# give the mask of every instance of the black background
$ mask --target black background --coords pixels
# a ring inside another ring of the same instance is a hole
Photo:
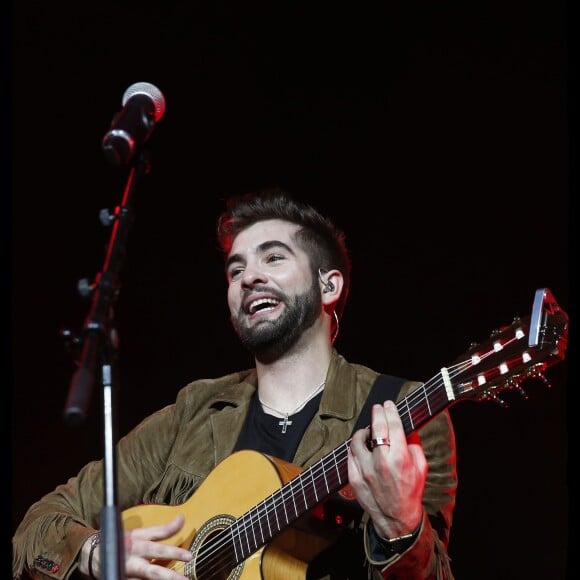
[[[94,394],[85,423],[75,427],[64,424],[63,413],[74,366],[59,333],[63,327],[79,331],[90,306],[75,291],[79,278],[93,279],[101,269],[110,232],[99,223],[98,210],[119,205],[127,177],[127,168],[110,165],[100,145],[126,88],[139,80],[155,84],[166,97],[167,110],[148,143],[152,169],[138,187],[115,315],[121,340],[118,424],[121,435],[154,410],[173,401],[178,389],[192,379],[217,376],[252,364],[229,326],[222,266],[214,236],[215,220],[226,196],[277,184],[291,189],[329,215],[346,231],[354,262],[351,295],[336,345],[347,358],[386,372],[424,380],[517,315],[529,315],[536,288],[549,287],[562,307],[572,315],[571,268],[571,120],[567,6],[563,3],[418,1],[345,4],[303,2],[106,2],[66,5],[29,1],[12,6],[11,224],[4,230],[12,234],[12,532],[31,503],[102,453],[99,397]],[[527,401],[511,390],[504,395],[509,407],[468,402],[451,407],[457,436],[459,488],[449,551],[458,580],[566,578],[570,497],[567,391],[572,374],[570,357],[547,371],[551,389],[536,380],[526,382]]]

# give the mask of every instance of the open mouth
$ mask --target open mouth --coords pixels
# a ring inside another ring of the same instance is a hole
[[[252,315],[258,312],[262,312],[272,310],[281,302],[272,298],[260,298],[250,303],[247,310],[251,316]]]

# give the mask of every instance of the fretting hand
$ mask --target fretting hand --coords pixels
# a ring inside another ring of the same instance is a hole
[[[392,538],[407,534],[416,529],[422,518],[422,497],[428,470],[427,461],[417,436],[408,440],[395,404],[390,400],[381,405],[377,404],[373,406],[370,433],[368,428],[358,430],[352,437],[348,461],[349,480],[360,505],[370,516],[376,531],[381,537]],[[368,443],[373,439],[379,441],[374,447]]]

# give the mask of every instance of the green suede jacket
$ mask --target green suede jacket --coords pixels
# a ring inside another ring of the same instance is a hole
[[[248,370],[209,380],[197,380],[181,389],[174,403],[152,414],[119,441],[117,460],[118,506],[125,513],[131,507],[146,504],[179,505],[185,503],[193,512],[208,511],[207,488],[204,489],[203,509],[195,510],[196,491],[212,471],[224,460],[229,461],[257,384],[256,371]],[[453,578],[447,551],[457,486],[455,440],[449,412],[443,411],[418,431],[429,465],[429,470],[423,499],[424,515],[419,534],[414,542],[405,552],[384,560],[374,558],[365,514],[353,519],[348,532],[348,541],[356,542],[363,555],[361,566],[366,578],[445,579]],[[102,477],[102,461],[88,463],[75,477],[43,497],[30,507],[13,537],[13,578],[71,579],[77,577],[77,558],[84,542],[98,527],[103,500]],[[326,385],[318,412],[310,423],[291,464],[299,470],[307,467],[349,439],[368,394],[378,373],[366,367],[348,362],[335,351],[328,372]],[[260,481],[248,485],[256,473],[232,473],[232,488],[259,490]],[[399,400],[421,384],[415,381],[406,381],[399,394]],[[220,495],[229,497],[227,485],[220,491],[216,489],[216,505],[220,506]],[[242,570],[241,579],[252,578],[249,565],[247,574]],[[343,556],[345,543],[337,541]],[[217,515],[222,512],[217,508],[208,513]],[[342,521],[334,517],[335,528]],[[332,573],[320,577],[333,578]],[[259,579],[262,571],[254,574]]]

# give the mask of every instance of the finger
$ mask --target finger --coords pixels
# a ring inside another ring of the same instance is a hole
[[[179,531],[183,526],[185,519],[184,514],[180,514],[166,524],[133,529],[125,534],[125,545],[126,553],[148,560],[155,559],[189,561],[193,558],[189,550],[170,543],[166,543],[162,541],[170,537]]]
[[[371,428],[371,438],[379,438],[389,439],[389,429],[388,418],[385,412],[383,405],[378,404],[374,404],[372,408],[371,418],[372,416]]]
[[[141,549],[140,557],[150,560],[177,560],[186,562],[192,560],[192,555],[190,551],[180,547],[160,542],[148,542],[143,544]]]
[[[179,570],[173,567],[167,567],[147,562],[146,560],[141,559],[127,562],[126,570],[127,580],[138,580],[146,578],[153,579],[178,580],[189,577],[184,574],[184,570]]]
[[[388,426],[388,434],[391,444],[399,444],[406,440],[406,436],[402,422],[397,408],[395,402],[388,400],[382,405],[386,423]]]
[[[351,439],[350,448],[351,453],[355,456],[357,456],[364,452],[368,452],[369,449],[368,446],[371,434],[371,430],[369,425],[369,427],[360,429],[354,432]]]
[[[183,514],[178,514],[174,519],[164,524],[140,528],[137,528],[131,531],[132,536],[136,539],[157,540],[166,539],[180,530],[185,522],[185,518]]]
[[[349,446],[348,459],[348,471],[350,484],[356,486],[358,482],[363,482],[361,461],[362,462],[365,455],[370,455],[368,447],[368,429],[359,429],[353,435]]]
[[[388,421],[383,405],[379,404],[375,404],[372,408],[371,419],[371,428],[368,443],[368,448],[371,452],[378,448],[384,446],[387,451],[390,445],[389,437],[390,437]]]
[[[410,443],[408,446],[409,453],[411,454],[414,463],[418,471],[419,471],[425,480],[428,472],[428,464],[422,446],[418,443]]]

